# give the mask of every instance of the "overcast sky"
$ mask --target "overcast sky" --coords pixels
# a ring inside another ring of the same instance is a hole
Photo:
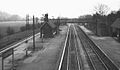
[[[41,17],[42,15],[43,14],[48,13],[50,18],[51,17],[53,16],[56,17],[60,16],[61,18],[61,16],[66,17],[70,17],[72,18],[80,16],[80,15],[91,14],[93,13],[94,6],[95,6],[102,3],[103,4],[109,5],[107,6],[110,7],[111,10],[118,10],[120,7],[120,0],[0,0],[0,11],[6,12],[12,14],[17,14],[23,17],[25,17],[26,14],[30,14],[31,17],[34,13],[35,16]]]

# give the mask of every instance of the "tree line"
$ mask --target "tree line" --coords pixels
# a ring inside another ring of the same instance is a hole
[[[92,20],[94,22],[88,25],[90,26],[88,28],[92,30],[97,36],[99,32],[100,34],[99,30],[101,29],[101,33],[102,31],[101,36],[112,36],[112,27],[111,26],[117,18],[120,18],[120,9],[116,11],[112,11],[109,13],[108,13],[110,9],[107,5],[103,4],[99,4],[97,7],[96,5],[94,9],[95,13],[92,15],[88,15],[84,16],[85,20],[87,18]]]

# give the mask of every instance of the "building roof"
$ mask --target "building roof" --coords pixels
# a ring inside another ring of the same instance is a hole
[[[48,24],[53,28],[57,27],[56,26],[54,23],[54,21],[49,21]]]
[[[120,18],[118,18],[113,22],[114,23],[110,26],[116,28],[120,28]]]
[[[50,27],[55,28],[56,26],[54,23],[54,21],[47,21],[49,22],[44,22],[42,23],[40,28],[44,26],[45,24],[49,24]]]

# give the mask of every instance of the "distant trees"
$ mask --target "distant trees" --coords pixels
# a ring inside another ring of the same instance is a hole
[[[20,31],[22,32],[27,30],[31,30],[33,28],[33,24],[26,24],[26,26],[24,26],[20,27]],[[40,24],[35,24],[35,27],[34,28],[36,29],[40,27]]]
[[[26,25],[21,27],[20,28],[21,33],[22,31],[31,30],[33,28],[33,24],[28,23],[30,22],[30,17],[28,13],[26,16]],[[35,29],[40,27],[39,20],[39,18],[37,16],[34,20],[36,21],[34,21],[35,23],[34,29],[35,27]],[[33,20],[33,18],[31,19]]]
[[[118,18],[120,18],[120,10],[116,11],[113,11],[109,14],[107,16],[109,22],[113,22]]]
[[[111,35],[112,33],[112,27],[111,26],[116,19],[119,18],[120,18],[120,10],[116,11],[113,11],[109,14],[107,16],[107,21],[108,23],[110,36],[113,36]]]
[[[14,21],[19,20],[23,20],[20,16],[16,15],[12,15],[8,13],[4,12],[1,12],[0,10],[0,21]]]
[[[98,4],[98,5],[94,7],[95,14],[93,14],[93,18],[96,20],[101,20],[99,21],[106,22],[107,21],[107,17],[106,17],[109,10],[109,7],[107,5],[103,4]]]
[[[21,33],[22,32],[26,30],[26,28],[27,27],[23,26],[21,27],[20,28]]]
[[[120,18],[120,9],[117,11],[110,11],[112,12],[108,14],[109,8],[107,5],[103,4],[99,4],[99,5],[94,7],[95,14],[92,15],[92,17],[93,23],[89,25],[91,25],[90,29],[91,27],[92,29],[90,30],[94,30],[93,31],[96,35],[103,36],[111,36],[112,34],[112,27],[111,26],[116,19],[119,18]]]
[[[87,19],[91,19],[92,17],[92,15],[86,14],[88,15],[79,16],[79,19],[85,19],[83,18]]]
[[[0,40],[2,38],[2,34],[0,34]]]
[[[20,16],[16,15],[11,15],[10,17],[5,20],[9,20],[14,21],[21,20],[22,20]]]
[[[26,26],[24,26],[20,27],[20,30],[21,32],[32,29],[32,25],[30,24],[26,24]]]
[[[7,35],[11,35],[15,33],[14,29],[10,27],[8,27],[6,31]]]
[[[95,14],[93,14],[93,18],[95,31],[96,35],[103,36],[104,36],[108,35],[107,26],[108,25],[107,20],[107,14],[109,10],[109,7],[107,5],[103,4],[98,4],[98,5],[94,7]]]

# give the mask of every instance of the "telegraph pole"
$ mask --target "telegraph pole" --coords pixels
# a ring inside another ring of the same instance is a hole
[[[42,31],[41,26],[43,22],[42,23],[43,19],[42,21],[43,16],[42,18],[41,16],[40,21],[40,28],[39,26],[40,30],[40,38],[42,38]]]
[[[29,28],[29,15],[26,15],[26,38],[27,36],[27,32]],[[27,43],[29,41],[26,40],[25,42]]]
[[[29,15],[26,15],[26,30],[28,30],[29,26]]]
[[[33,51],[35,51],[35,19],[33,14]]]

